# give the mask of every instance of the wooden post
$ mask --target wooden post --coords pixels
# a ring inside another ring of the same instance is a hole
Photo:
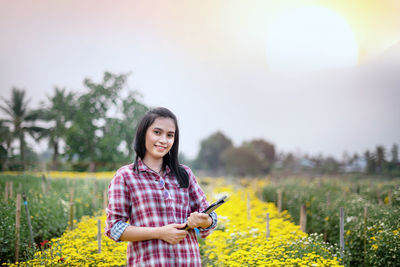
[[[250,195],[251,194],[247,193],[247,217],[249,221],[251,219],[250,208]]]
[[[269,213],[267,213],[266,216],[266,239],[268,240],[270,236],[270,222]]]
[[[107,190],[105,189],[103,192],[103,211],[105,212],[107,208],[108,204]]]
[[[383,202],[380,195],[379,189],[377,189],[376,192],[378,202],[381,207],[383,204]]]
[[[300,215],[300,226],[302,231],[305,232],[306,232],[306,225],[307,219],[306,210],[306,206],[304,203],[302,206],[301,204]]]
[[[98,180],[94,179],[93,192],[93,207],[95,213],[97,210],[97,181]]]
[[[47,182],[45,176],[46,175],[42,175],[42,187],[43,195],[46,196],[48,192],[47,187]]]
[[[328,212],[330,204],[330,192],[329,190],[326,194],[327,201],[326,205],[325,222],[324,237],[324,241],[327,241],[327,231],[329,224],[328,225],[328,220],[326,219],[328,216]]]
[[[326,195],[327,195],[327,208],[329,208],[331,199],[330,191],[328,191]]]
[[[98,220],[98,233],[97,237],[98,245],[98,252],[100,255],[101,251],[101,236],[102,238],[101,233],[101,222],[102,221]]]
[[[34,244],[32,229],[30,215],[28,207],[28,204],[27,199],[24,191],[22,195],[23,196],[24,204],[26,212],[28,225],[29,230],[30,234],[30,244],[33,248]]]
[[[11,180],[9,183],[9,198],[11,199],[15,198],[13,196],[13,183]]]
[[[363,235],[364,239],[363,242],[364,240],[364,263],[365,263],[364,265],[366,266],[367,247],[367,218],[368,208],[366,207],[364,207],[364,231]]]
[[[278,194],[277,203],[278,212],[281,213],[282,211],[282,191],[280,190],[278,190],[277,193]]]
[[[4,202],[6,202],[7,204],[8,200],[8,193],[9,183],[7,180],[5,183],[5,187]]]
[[[344,256],[345,243],[344,245],[344,209],[342,206],[340,209],[340,253],[342,260]]]
[[[71,231],[73,228],[74,209],[74,186],[72,185],[70,189],[71,190],[70,193],[70,206],[69,223],[69,227]]]
[[[388,195],[388,205],[391,206],[392,206],[392,190],[389,190]]]
[[[21,206],[21,194],[17,194],[16,207],[16,222],[15,241],[15,262],[18,262],[19,260],[19,250],[20,232],[20,224]]]

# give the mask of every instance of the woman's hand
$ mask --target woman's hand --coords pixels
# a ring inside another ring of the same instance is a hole
[[[185,227],[185,224],[170,224],[159,228],[159,233],[160,239],[171,244],[176,244],[178,243],[185,238],[189,231],[185,230],[179,230]]]
[[[197,228],[208,228],[212,223],[212,219],[209,215],[205,213],[194,212],[192,213],[191,213],[187,221],[187,225],[192,229]]]

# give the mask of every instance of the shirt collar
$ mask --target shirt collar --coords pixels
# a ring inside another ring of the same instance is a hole
[[[139,157],[137,160],[137,167],[139,172],[148,172],[155,173],[155,171],[151,169],[145,164],[144,163]],[[168,165],[166,165],[165,168],[165,172],[166,174],[170,174],[171,171]]]

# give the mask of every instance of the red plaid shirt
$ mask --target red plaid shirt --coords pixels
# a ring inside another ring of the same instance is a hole
[[[149,168],[139,159],[136,164],[138,169],[134,170],[134,164],[124,166],[117,171],[109,186],[109,202],[106,222],[105,235],[118,242],[123,232],[129,224],[140,227],[159,227],[174,223],[185,223],[190,214],[195,211],[201,212],[209,205],[204,194],[191,170],[186,166],[182,165],[189,174],[189,188],[180,188],[176,178],[167,166],[165,174],[162,178],[155,172]],[[127,266],[202,266],[196,234],[194,230],[189,230],[189,234],[180,243],[173,245],[159,239],[148,240],[128,243],[127,254]],[[213,223],[208,229],[200,229],[200,236],[205,239],[216,226],[217,219],[216,214],[212,212]],[[160,179],[166,181],[164,186],[160,183]]]

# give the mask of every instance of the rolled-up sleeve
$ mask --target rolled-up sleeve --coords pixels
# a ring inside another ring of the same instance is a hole
[[[204,211],[209,205],[209,202],[208,202],[204,193],[191,170],[188,167],[184,166],[187,171],[189,175],[189,186],[190,206],[191,212],[196,212],[194,211],[200,212]],[[212,224],[207,228],[199,228],[199,233],[201,238],[205,238],[216,228],[217,224],[217,213],[213,212],[209,214],[212,219]]]
[[[104,234],[108,237],[115,241],[120,241],[121,236],[125,230],[129,225],[127,222],[129,218],[130,210],[129,195],[127,187],[123,176],[123,172],[117,171],[114,177],[110,183],[108,189],[108,206],[106,210],[106,214],[107,216],[105,224],[105,229]]]

